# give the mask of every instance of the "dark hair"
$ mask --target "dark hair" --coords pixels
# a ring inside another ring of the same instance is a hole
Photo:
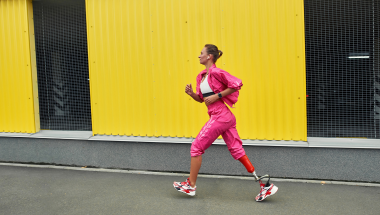
[[[205,45],[207,52],[207,54],[211,54],[213,56],[213,60],[215,64],[217,60],[222,56],[223,52],[220,50],[218,50],[217,46],[211,44],[207,44]]]

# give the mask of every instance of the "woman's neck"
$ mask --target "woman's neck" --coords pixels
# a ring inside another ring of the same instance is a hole
[[[210,61],[208,61],[205,65],[206,67],[207,73],[209,69],[214,63],[213,63]]]

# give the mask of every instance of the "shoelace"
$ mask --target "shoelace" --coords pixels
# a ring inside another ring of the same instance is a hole
[[[268,191],[265,189],[265,184],[260,183],[261,191],[260,189],[260,193],[261,195],[264,191]],[[268,186],[268,188],[269,188],[269,187]]]
[[[183,186],[190,185],[189,180],[188,178],[185,182],[181,182],[181,186]]]

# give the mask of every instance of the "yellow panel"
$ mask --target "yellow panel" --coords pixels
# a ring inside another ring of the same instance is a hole
[[[153,82],[151,58],[151,40],[150,25],[149,4],[149,0],[136,0],[126,1],[122,0],[102,1],[87,0],[86,5],[88,41],[91,98],[93,134],[148,136],[154,135],[154,129],[153,94]]]
[[[262,1],[258,0],[221,0],[222,36],[223,42],[220,48],[224,51],[223,62],[217,66],[244,80],[238,103],[233,111],[237,118],[237,128],[242,139],[291,140],[307,141],[306,128],[306,91],[304,37],[303,0],[291,0],[287,1],[277,0]]]
[[[205,68],[199,64],[198,56],[206,43],[221,44],[221,34],[220,21],[210,17],[220,17],[220,9],[219,1],[213,1],[195,0],[189,1],[167,0],[152,0],[150,3],[151,10],[152,42],[152,53],[154,85],[154,108],[156,123],[156,136],[187,137],[196,137],[201,128],[208,119],[207,110],[204,104],[201,104],[194,101],[184,91],[186,84],[192,84],[194,91],[196,86],[195,78],[200,71]],[[216,8],[212,11],[210,8]]]
[[[93,134],[151,136],[195,137],[208,118],[206,106],[195,102],[184,93],[185,85],[191,83],[195,91],[195,77],[204,67],[199,64],[198,56],[205,43],[217,44],[224,54],[217,66],[242,79],[244,85],[235,112],[238,122],[238,131],[243,139],[294,140],[306,140],[306,110],[305,67],[303,13],[303,0],[282,1],[278,0],[259,1],[255,0],[212,0],[208,1],[198,0],[105,0],[99,1],[87,0],[86,4],[89,58]]]
[[[35,66],[35,55],[32,60],[30,46],[31,41],[29,37],[29,25],[28,19],[33,17],[28,15],[28,11],[32,12],[31,4],[24,0],[0,0],[0,42],[1,46],[0,53],[0,132],[11,132],[34,133],[39,129],[39,122],[35,120],[34,108],[34,99],[32,77],[32,67]]]

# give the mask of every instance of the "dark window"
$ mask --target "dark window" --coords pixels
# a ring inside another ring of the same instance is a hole
[[[379,16],[380,12],[379,1],[369,0],[304,0],[305,18],[306,60],[307,96],[308,137],[356,137],[380,139],[380,130],[379,126],[380,116],[380,60],[379,51],[380,47]]]
[[[89,82],[86,22],[85,4],[85,0],[77,0],[53,1],[43,0],[41,1],[33,1],[35,36],[37,63],[37,71],[41,129],[60,130],[92,130],[90,101]]]

